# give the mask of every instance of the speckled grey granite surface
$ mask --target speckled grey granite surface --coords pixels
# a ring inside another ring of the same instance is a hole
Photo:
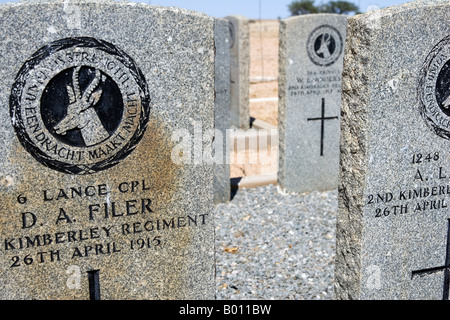
[[[448,266],[448,207],[449,164],[448,115],[444,101],[450,94],[448,66],[450,59],[448,37],[450,8],[447,1],[419,1],[355,16],[349,22],[342,88],[341,163],[336,242],[336,299],[447,299],[448,285],[443,266]]]
[[[176,8],[166,8],[126,2],[125,1],[27,1],[0,5],[0,52],[2,57],[0,72],[0,138],[2,145],[0,155],[0,205],[2,209],[0,220],[0,299],[90,299],[88,272],[98,271],[101,299],[212,299],[215,295],[214,267],[213,170],[211,165],[177,165],[171,160],[175,142],[170,137],[178,129],[193,133],[193,123],[201,123],[204,131],[214,128],[214,20],[206,15]],[[113,110],[103,103],[112,93],[122,95],[123,106]],[[89,133],[82,130],[90,121],[98,121],[90,135],[104,140],[94,145],[88,144]],[[101,169],[95,162],[114,154],[120,149],[122,153]],[[107,112],[102,114],[97,105],[103,106]],[[204,146],[209,148],[212,141],[204,141]],[[127,139],[135,131],[134,141]],[[110,127],[110,121],[119,121]]]
[[[240,129],[249,129],[250,125],[250,109],[249,105],[250,75],[250,37],[249,20],[243,16],[236,15],[226,17],[224,18],[230,21],[231,43],[230,41],[231,75],[231,110],[230,114],[232,127]]]
[[[337,188],[339,167],[340,106],[342,70],[347,22],[347,16],[336,14],[310,14],[280,20],[279,81],[279,108],[278,112],[280,136],[279,171],[278,181],[279,185],[288,191],[300,192],[321,191]]]
[[[215,159],[218,160],[214,168],[214,203],[227,203],[230,198],[230,167],[227,154],[226,142],[227,136],[227,130],[231,128],[230,112],[231,102],[231,89],[230,48],[231,41],[230,22],[225,19],[215,19],[215,44],[216,48],[215,67],[215,129],[220,130],[216,134],[214,141],[217,148]]]

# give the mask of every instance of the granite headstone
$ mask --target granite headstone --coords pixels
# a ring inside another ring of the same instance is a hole
[[[338,183],[339,161],[340,108],[342,63],[345,43],[347,16],[334,14],[315,14],[298,16],[280,21],[279,81],[279,119],[280,141],[279,169],[278,176],[279,184],[284,190],[301,193],[318,190],[322,191],[337,188]]]
[[[335,290],[337,299],[369,299],[406,300],[425,299],[447,300],[449,296],[450,242],[450,155],[448,151],[450,147],[450,49],[450,7],[448,1],[419,1],[351,17],[349,23],[343,75],[342,98],[341,160],[336,242]]]
[[[226,147],[228,130],[230,127],[230,108],[231,104],[230,81],[230,42],[231,44],[230,22],[225,19],[215,19],[215,44],[216,48],[215,71],[215,123],[214,156],[215,160],[214,175],[214,200],[216,204],[229,202],[230,198],[230,173],[229,148]]]
[[[230,48],[231,70],[231,124],[234,128],[241,129],[249,129],[250,125],[250,110],[249,101],[250,79],[249,75],[250,71],[250,35],[249,22],[247,18],[242,16],[237,15],[235,16],[229,16],[225,18],[230,21],[230,31],[231,35]]]
[[[204,130],[212,130],[214,125],[214,20],[206,15],[189,11],[128,2],[80,1],[27,1],[0,5],[1,52],[0,85],[0,138],[2,142],[0,157],[0,205],[2,209],[0,220],[0,299],[215,299],[213,202],[213,165],[176,165],[172,158],[172,133],[192,127],[192,121],[202,122]],[[211,141],[204,141],[205,147],[210,147]]]

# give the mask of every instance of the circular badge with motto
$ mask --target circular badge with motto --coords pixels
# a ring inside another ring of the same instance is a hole
[[[93,38],[81,37],[63,39],[51,43],[39,50],[29,58],[18,73],[10,94],[10,109],[11,117],[18,139],[26,150],[40,163],[50,168],[69,174],[91,174],[110,168],[125,159],[137,146],[144,134],[150,113],[150,102],[148,89],[144,76],[131,57],[110,43]]]
[[[418,91],[420,112],[429,128],[437,135],[445,139],[450,139],[450,36],[447,36],[435,46],[431,52],[427,57],[420,72]]]
[[[307,49],[308,55],[311,61],[315,64],[321,66],[329,66],[335,63],[341,55],[343,51],[343,42],[342,37],[338,30],[332,26],[326,25],[322,25],[314,30],[310,35],[307,42]]]

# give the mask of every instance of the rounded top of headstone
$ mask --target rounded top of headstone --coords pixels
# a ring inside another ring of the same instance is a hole
[[[377,19],[382,16],[390,16],[408,10],[419,9],[423,9],[423,6],[446,5],[448,5],[448,0],[416,0],[418,1],[413,1],[398,5],[389,6],[384,8],[380,8],[379,10],[368,10],[364,13],[355,15],[349,18],[353,20],[366,19],[373,20]]]
[[[291,21],[307,19],[321,20],[326,19],[347,19],[348,17],[349,16],[343,14],[327,13],[319,13],[317,14],[306,14],[302,15],[294,16],[284,19],[281,20],[284,21],[289,22]]]
[[[173,11],[182,14],[189,15],[193,15],[199,17],[203,17],[209,19],[214,19],[205,13],[187,9],[177,7],[169,6],[152,5],[142,2],[138,2],[123,0],[118,1],[114,0],[20,0],[17,2],[12,2],[4,4],[0,4],[0,6],[8,5],[9,6],[33,5],[40,4],[51,4],[72,5],[82,5],[97,4],[113,6],[121,7],[125,6],[134,7],[139,7],[162,11],[167,10]]]
[[[246,17],[242,15],[229,15],[231,16],[227,16],[224,18],[229,20],[232,19],[246,21],[250,20]]]

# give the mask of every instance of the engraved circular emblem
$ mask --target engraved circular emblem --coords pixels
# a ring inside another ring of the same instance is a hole
[[[50,43],[33,54],[20,70],[13,85],[10,98],[10,113],[17,136],[22,145],[34,158],[47,167],[66,173],[75,174],[90,174],[110,168],[126,158],[137,146],[144,134],[150,113],[150,102],[148,88],[143,75],[131,57],[110,43],[92,38],[67,38]]]
[[[315,64],[321,66],[329,66],[336,62],[341,55],[343,50],[343,43],[342,38],[338,30],[332,26],[326,25],[322,25],[314,30],[310,35],[307,42],[307,49],[308,55],[311,61]]]
[[[433,49],[426,59],[420,72],[420,77],[418,91],[420,111],[428,126],[434,133],[443,138],[450,140],[450,36],[448,36],[438,43]]]

